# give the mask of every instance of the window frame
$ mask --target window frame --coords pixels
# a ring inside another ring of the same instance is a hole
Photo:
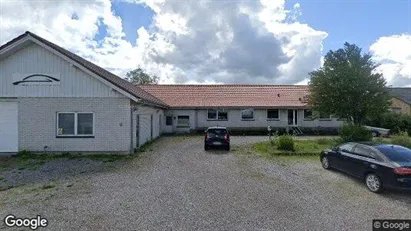
[[[246,109],[242,109],[240,112],[241,120],[244,121],[254,121],[255,119],[255,115],[254,117],[255,110],[252,108],[248,108]],[[243,118],[243,111],[247,111],[245,110],[251,110],[252,112],[252,118]]]
[[[169,115],[164,116],[166,117],[165,120],[165,126],[173,126],[173,116]],[[168,122],[167,118],[171,118],[171,124],[167,124],[167,120]]]
[[[190,116],[188,115],[177,115],[177,120],[176,127],[179,128],[190,128]],[[188,125],[179,125],[179,117],[188,117]]]
[[[209,108],[211,109],[207,109],[207,119],[209,121],[228,121],[228,112],[226,109],[215,109]],[[216,117],[214,118],[210,118],[208,117],[209,115],[209,110],[214,110],[216,113]],[[227,119],[219,119],[219,116],[220,112],[225,113],[227,114]]]
[[[332,117],[330,113],[329,117],[321,117],[321,116],[320,112],[318,115],[318,119],[321,121],[328,121],[332,120]]]
[[[267,109],[266,112],[266,117],[268,121],[279,121],[280,119],[280,109]],[[273,111],[276,110],[278,111],[278,117],[276,118],[268,118],[268,111]]]
[[[93,112],[76,112],[70,111],[68,112],[66,111],[56,112],[56,138],[94,138],[95,136],[95,113]],[[59,134],[59,115],[62,114],[74,114],[74,134]],[[78,134],[78,114],[92,114],[93,123],[92,126],[92,134]]]
[[[313,119],[313,113],[312,109],[303,109],[303,120],[308,121],[312,121]],[[306,111],[311,111],[311,116],[310,117],[306,117]]]

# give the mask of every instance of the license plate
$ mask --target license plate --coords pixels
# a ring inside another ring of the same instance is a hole
[[[221,145],[223,143],[219,142],[213,142],[213,145]]]

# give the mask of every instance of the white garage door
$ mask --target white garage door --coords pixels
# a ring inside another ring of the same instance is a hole
[[[140,146],[147,142],[151,140],[152,132],[152,116],[150,115],[139,115],[139,146]]]
[[[18,152],[18,119],[17,115],[18,111],[18,107],[17,102],[0,102],[0,152]]]

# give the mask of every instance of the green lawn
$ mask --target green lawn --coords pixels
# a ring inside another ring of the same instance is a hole
[[[322,150],[332,147],[338,144],[335,139],[326,139],[322,138],[317,140],[294,140],[295,151],[287,151],[279,150],[274,142],[264,141],[266,142],[260,142],[253,145],[253,149],[257,152],[264,155],[273,156],[294,156],[308,155],[306,156],[313,155],[319,155]]]

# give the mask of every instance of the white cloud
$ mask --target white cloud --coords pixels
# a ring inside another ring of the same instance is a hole
[[[389,85],[400,86],[411,86],[411,50],[408,48],[411,47],[411,35],[402,34],[404,35],[394,35],[380,38],[374,43],[370,46],[370,50],[373,54],[375,61],[381,64],[379,69],[384,75]]]
[[[150,73],[160,76],[160,83],[297,83],[307,78],[309,72],[321,65],[322,42],[327,36],[326,32],[316,30],[305,24],[297,22],[303,8],[298,2],[291,9],[285,9],[285,0],[237,1],[176,1],[154,0],[125,0],[138,4],[143,3],[155,12],[152,25],[148,28],[138,28],[138,38],[135,45],[125,40],[122,28],[122,19],[114,14],[109,0],[86,1],[82,0],[62,1],[13,1],[1,0],[0,44],[4,43],[27,30],[31,31],[76,53],[122,76],[129,70],[140,65]],[[100,41],[95,41],[99,26],[106,26],[108,35]]]

